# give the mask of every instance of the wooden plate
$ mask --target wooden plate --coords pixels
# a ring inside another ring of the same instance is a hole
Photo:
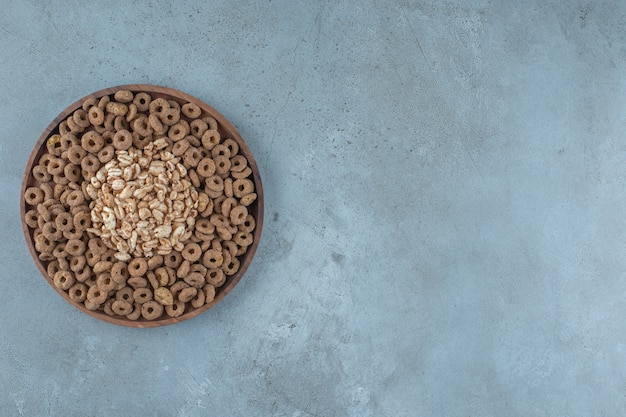
[[[73,103],[54,119],[41,135],[34,148],[28,160],[22,183],[20,206],[23,230],[32,258],[47,282],[68,302],[83,312],[98,319],[119,325],[142,328],[162,326],[177,323],[194,317],[204,312],[219,302],[234,288],[246,271],[252,261],[260,240],[263,223],[263,189],[257,165],[250,150],[233,125],[213,108],[200,100],[182,92],[165,87],[139,84],[134,84],[109,88],[98,91]],[[81,303],[77,303],[71,300],[66,292],[56,287],[52,279],[48,276],[47,267],[50,261],[44,261],[40,260],[34,244],[33,229],[29,228],[25,221],[25,213],[34,207],[29,206],[24,199],[24,195],[27,188],[38,184],[32,174],[32,167],[36,165],[43,154],[47,153],[46,142],[51,135],[59,132],[59,126],[68,116],[81,107],[83,102],[92,95],[98,98],[108,95],[112,96],[117,90],[129,90],[134,93],[146,92],[154,99],[159,97],[178,102],[181,106],[187,102],[196,104],[202,111],[202,117],[211,115],[218,123],[218,130],[222,138],[232,138],[237,142],[240,148],[239,153],[245,156],[252,171],[250,178],[254,183],[257,198],[248,208],[251,215],[255,218],[256,227],[253,233],[254,240],[245,254],[239,257],[240,268],[234,275],[228,276],[225,283],[220,287],[216,289],[216,295],[213,301],[195,309],[188,302],[185,311],[181,316],[174,318],[168,316],[164,313],[159,319],[148,321],[141,317],[134,321],[122,316],[112,316],[105,313],[102,309],[93,311],[88,309]]]

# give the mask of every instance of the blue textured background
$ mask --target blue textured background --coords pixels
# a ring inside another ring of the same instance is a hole
[[[5,2],[0,20],[0,155],[1,191],[0,413],[4,416],[440,416],[626,416],[626,2],[538,1],[238,1],[25,1]],[[257,158],[265,186],[266,225],[258,254],[244,279],[220,305],[191,321],[159,329],[128,329],[97,321],[72,308],[44,282],[26,250],[19,219],[20,181],[28,155],[41,132],[63,108],[92,91],[126,83],[152,83],[177,88],[208,102],[235,124]]]

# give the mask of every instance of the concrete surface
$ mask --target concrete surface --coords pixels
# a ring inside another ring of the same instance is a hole
[[[27,1],[5,2],[0,20],[0,109],[1,231],[0,415],[11,416],[624,416],[626,405],[626,2],[546,1],[258,1]],[[64,107],[88,93],[109,86],[138,82],[165,85],[183,90],[210,103],[235,124],[255,154],[263,174],[266,199],[266,227],[256,259],[240,284],[220,305],[196,319],[165,328],[138,331],[96,321],[67,305],[42,279],[28,255],[18,220],[19,186],[26,159],[39,134]]]

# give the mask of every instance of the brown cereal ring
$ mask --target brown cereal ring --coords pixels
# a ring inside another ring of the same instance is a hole
[[[164,287],[160,287],[155,289],[154,293],[154,297],[156,301],[163,305],[172,305],[174,302],[174,298],[170,290]]]
[[[104,242],[99,238],[94,238],[96,239],[90,239],[88,243],[88,248],[93,250],[97,252],[97,253],[101,255],[102,254],[107,250],[107,248]]]
[[[113,114],[117,116],[124,116],[127,114],[128,110],[128,106],[125,104],[117,102],[111,101],[109,101],[106,105],[106,111],[111,114]]]
[[[152,288],[156,289],[157,288],[161,285],[160,284],[154,272],[149,270],[146,274],[146,278],[147,278]]]
[[[110,97],[107,95],[103,96],[102,96],[98,102],[97,106],[101,109],[104,110],[106,109],[106,105],[110,102]]]
[[[81,282],[78,282],[69,288],[68,292],[69,298],[73,301],[77,303],[81,303],[85,301],[87,297],[88,289],[85,284]]]
[[[69,268],[69,263],[66,258],[63,257],[55,259],[58,261],[58,262],[60,270],[68,270]]]
[[[195,229],[200,232],[206,234],[210,234],[214,232],[215,228],[215,226],[209,222],[209,220],[205,218],[201,218],[196,221],[195,225]]]
[[[165,306],[165,310],[168,316],[174,318],[181,316],[184,313],[185,309],[185,303],[184,303],[180,301],[177,301],[171,305],[169,305]]]
[[[171,286],[172,285],[177,281],[176,272],[175,268],[167,267],[168,266],[164,267],[167,272],[169,279],[169,280],[167,283],[167,285]]]
[[[72,163],[65,165],[64,170],[64,177],[68,180],[72,182],[77,183],[81,180],[81,171],[80,166]]]
[[[116,315],[125,316],[132,313],[133,311],[133,305],[129,302],[125,300],[116,300],[112,302],[111,307],[112,310]]]
[[[69,263],[70,270],[74,272],[82,270],[86,265],[86,259],[84,255],[73,257],[72,257]]]
[[[169,254],[164,256],[164,264],[168,267],[173,268],[175,269],[179,267],[183,260],[182,255],[179,253],[181,252],[173,251]]]
[[[126,302],[132,303],[133,301],[133,289],[129,287],[124,287],[116,291],[115,298],[117,300],[128,301]]]
[[[103,124],[105,120],[105,116],[103,110],[97,106],[93,106],[89,108],[88,113],[88,119],[91,124],[95,126],[99,126]]]
[[[205,278],[201,273],[197,272],[192,272],[183,278],[184,282],[190,286],[190,287],[201,288],[205,283]]]
[[[86,111],[93,106],[95,106],[97,104],[98,100],[94,95],[90,95],[84,100],[81,106],[82,109]]]
[[[232,257],[229,261],[229,262],[223,264],[221,268],[222,268],[227,276],[231,276],[235,274],[239,269],[240,268],[240,264],[239,260],[235,257]]]
[[[199,289],[201,290],[198,290],[196,296],[192,299],[190,304],[195,308],[198,308],[204,305],[205,301],[205,294],[203,289]]]
[[[159,267],[154,270],[154,272],[155,276],[161,286],[169,285],[168,284],[170,279],[168,271],[163,267]]]
[[[52,179],[52,175],[48,172],[46,167],[42,165],[37,165],[33,167],[32,174],[36,181],[41,182],[47,182],[51,180]]]
[[[202,113],[202,112],[199,106],[198,106],[194,103],[187,103],[182,106],[181,110],[183,114],[187,117],[191,119],[196,119],[200,117]]]
[[[163,124],[161,120],[158,115],[158,114],[153,113],[148,116],[148,121],[152,130],[153,130],[154,134],[159,135],[164,135],[167,130],[167,126]]]
[[[144,288],[148,286],[148,282],[146,278],[140,277],[131,277],[127,280],[127,284],[135,289],[138,288]]]
[[[69,133],[71,134],[61,135],[60,140],[61,146],[63,150],[67,150],[71,148],[73,146],[80,146],[80,142],[77,137],[73,134]]]
[[[117,287],[118,283],[112,279],[112,275],[108,272],[104,272],[97,275],[96,281],[96,285],[102,290],[108,292],[113,290]]]
[[[153,300],[145,303],[141,305],[141,315],[147,320],[153,320],[158,318],[162,315],[163,311],[163,306],[158,302]]]
[[[120,130],[115,133],[113,140],[113,146],[118,150],[128,150],[132,145],[132,139],[133,141],[132,134],[127,130]]]
[[[224,186],[223,179],[217,175],[214,175],[206,179],[205,183],[208,190],[222,193]]]
[[[226,278],[223,269],[219,268],[211,268],[207,273],[206,278],[206,282],[216,287],[218,287],[222,286],[225,282]]]
[[[84,159],[81,162],[81,168],[86,171],[88,172],[95,173],[100,167],[100,162],[96,156],[94,155],[86,155]]]
[[[85,244],[86,243],[81,240],[77,239],[71,239],[67,241],[66,246],[66,250],[69,255],[75,256],[79,256],[84,254],[85,252]]]
[[[159,113],[159,117],[162,123],[166,126],[171,126],[178,122],[180,119],[180,112],[178,109],[172,108],[168,108],[170,109],[165,109]]]
[[[223,251],[227,251],[230,253],[231,257],[235,257],[237,253],[239,247],[235,242],[231,241],[224,241],[223,243],[222,241]]]
[[[58,260],[55,259],[48,263],[47,268],[47,273],[49,277],[53,279],[55,274],[59,271],[61,270]]]
[[[130,122],[137,116],[138,112],[137,108],[135,104],[132,103],[128,105],[128,112],[126,116],[126,121],[129,122]]]
[[[230,215],[231,209],[236,206],[237,206],[237,200],[231,197],[228,197],[224,199],[220,205],[221,209],[221,213],[224,217],[228,218]]]
[[[128,267],[128,271],[131,277],[139,277],[144,275],[148,271],[148,266],[147,262],[145,258],[134,258],[129,262]]]
[[[64,212],[60,213],[56,216],[54,221],[56,226],[58,230],[63,231],[68,230],[73,224],[73,220],[71,214],[67,212]]]
[[[200,153],[197,148],[193,147],[189,147],[185,152],[183,155],[183,162],[186,168],[191,167],[196,167],[201,158]]]
[[[225,178],[224,179],[224,195],[228,198],[233,197],[233,180],[231,177],[227,177]]]
[[[218,130],[218,125],[217,120],[210,116],[207,116],[202,118],[202,120],[208,124],[209,128],[210,129],[214,130]]]
[[[239,145],[235,140],[231,138],[228,138],[224,140],[222,144],[228,148],[230,152],[230,156],[236,156],[239,151]]]
[[[57,228],[56,224],[52,222],[47,222],[42,228],[42,232],[43,236],[50,240],[54,242],[58,241],[62,238],[63,232]]]
[[[229,223],[228,219],[224,216],[221,214],[215,213],[217,214],[212,214],[209,218],[210,223],[217,227],[227,227]]]
[[[128,90],[119,90],[114,93],[114,99],[119,102],[122,103],[127,103],[132,102],[134,97],[132,92]]]
[[[114,281],[119,284],[125,284],[130,276],[126,262],[118,261],[112,265],[111,270],[111,276]]]
[[[153,134],[153,130],[148,119],[146,115],[141,114],[136,117],[131,123],[133,131],[144,137],[147,137]]]
[[[89,127],[90,123],[87,112],[81,108],[75,111],[72,115],[72,119],[76,124],[82,128],[83,128]]]
[[[230,211],[229,217],[232,225],[239,225],[244,223],[248,217],[249,213],[246,207],[242,205],[234,206]]]
[[[108,292],[104,291],[101,289],[96,285],[92,285],[88,290],[87,295],[87,300],[91,302],[92,303],[101,305],[105,302],[108,296]]]
[[[219,238],[223,240],[231,240],[232,238],[232,234],[228,228],[224,227],[216,227],[216,233]]]
[[[75,134],[83,132],[85,128],[76,123],[73,118],[73,115],[69,115],[66,121],[68,128],[69,126],[70,132]]]
[[[162,98],[157,98],[153,100],[152,100],[149,105],[149,112],[152,114],[156,114],[160,113],[164,110],[170,108],[170,105],[166,99]]]
[[[60,258],[64,258],[67,256],[67,252],[65,250],[65,243],[58,243],[52,252],[52,254],[56,259]]]
[[[73,217],[73,223],[75,227],[85,229],[91,227],[91,216],[90,212],[86,211],[81,211],[76,213]]]
[[[189,274],[191,262],[190,261],[185,259],[181,264],[178,269],[177,268],[176,274],[178,278],[183,278],[187,275]]]
[[[252,204],[256,199],[257,198],[257,194],[255,193],[249,193],[240,198],[240,204],[243,206],[248,206]]]
[[[104,144],[104,140],[102,136],[97,131],[91,130],[81,135],[81,146],[88,152],[95,154],[103,148]]]
[[[115,120],[117,116],[114,114],[108,113],[105,115],[104,126],[105,131],[109,131],[112,132],[115,130],[114,126]]]
[[[59,125],[59,134],[62,135],[69,133],[71,133],[66,121],[64,119]]]
[[[137,304],[138,303],[133,303],[133,311],[125,316],[128,320],[134,321],[138,320],[141,315],[141,305]]]
[[[254,217],[252,215],[248,215],[246,219],[242,224],[238,225],[239,230],[244,231],[250,233],[254,230],[256,225]]]
[[[128,130],[130,126],[125,117],[121,115],[117,115],[114,120],[114,130],[117,131],[124,130]]]
[[[170,107],[172,109],[178,110],[180,112],[181,107],[179,103],[175,100],[171,99],[172,100],[167,100]]]
[[[202,145],[208,150],[212,150],[214,146],[218,145],[220,143],[221,137],[218,131],[213,129],[209,129],[204,132],[201,138]]]
[[[172,141],[176,142],[182,140],[189,132],[189,128],[183,121],[179,121],[171,126],[168,131],[168,136]]]
[[[62,150],[61,141],[60,142],[61,135],[59,134],[55,134],[51,136],[50,137],[46,142],[46,147],[49,154],[55,156],[60,156],[63,149]]]
[[[49,200],[54,198],[54,192],[53,188],[50,184],[44,183],[39,185],[39,187],[44,193],[44,201]]]
[[[199,175],[206,178],[210,177],[214,175],[216,170],[216,165],[213,159],[209,158],[204,158],[198,162],[196,170]]]
[[[231,166],[230,159],[226,156],[217,156],[213,158],[216,166],[216,174],[222,176],[227,175],[230,170],[230,164]]]
[[[80,204],[84,203],[85,200],[84,195],[81,190],[73,190],[68,193],[66,200],[67,204],[71,207],[80,205]]]
[[[153,270],[163,265],[163,260],[164,260],[162,255],[154,255],[153,257],[149,258],[148,258],[147,262],[148,266],[148,270]]]
[[[177,297],[180,302],[185,303],[189,302],[190,301],[194,298],[196,297],[198,291],[197,288],[191,287],[183,289],[179,292],[178,297]],[[203,282],[204,284],[204,279]]]
[[[74,271],[74,275],[76,276],[76,281],[82,282],[86,282],[89,278],[91,278],[92,273],[91,268],[88,264],[83,267],[83,269],[79,269],[78,271]],[[87,258],[86,255],[85,258]]]
[[[58,158],[54,158],[56,159],[51,160],[47,166],[48,173],[52,175],[57,175],[62,174],[66,163],[64,159]]]
[[[113,298],[108,298],[104,303],[102,306],[102,311],[106,314],[110,316],[114,316],[115,314],[112,309],[112,304],[115,300],[111,299]]]
[[[41,233],[37,235],[36,235],[34,241],[35,239],[35,249],[39,252],[50,252],[54,249],[55,245],[54,241],[53,241],[42,234]]]
[[[238,172],[231,171],[231,175],[233,178],[240,179],[249,177],[252,173],[251,167],[247,166],[242,171]]]
[[[205,295],[205,304],[211,303],[214,299],[216,294],[215,285],[214,287],[211,283],[207,284],[203,287],[203,291]]]
[[[204,252],[202,259],[202,264],[206,267],[210,269],[219,267],[222,265],[224,258],[221,250],[212,249]]]
[[[106,145],[98,152],[97,156],[99,161],[103,164],[105,164],[112,160],[115,156],[115,149],[113,145]]]
[[[181,253],[182,257],[190,262],[194,262],[198,260],[202,256],[202,252],[200,246],[196,243],[187,243]]]
[[[144,112],[148,110],[151,102],[152,100],[151,96],[147,93],[145,92],[140,92],[134,95],[133,102],[137,108],[140,112]]]
[[[230,159],[231,161],[231,171],[234,172],[240,172],[244,170],[247,166],[247,159],[242,155],[235,155]]]
[[[88,300],[85,300],[84,303],[85,306],[88,310],[95,311],[99,309],[101,307],[102,303],[99,304]]]
[[[252,181],[248,179],[241,179],[241,178],[234,181],[233,186],[233,190],[235,197],[240,198],[250,193],[254,192],[254,185]]]
[[[39,215],[37,211],[32,209],[30,210],[26,211],[24,220],[28,227],[32,229],[34,229],[38,227],[38,221]]]
[[[151,289],[147,288],[136,288],[133,293],[133,297],[134,301],[140,304],[143,304],[147,302],[152,301],[153,298],[153,294]]]
[[[210,150],[211,154],[212,157],[215,158],[219,156],[225,156],[228,158],[232,157],[231,156],[229,148],[223,144],[217,144]]]
[[[37,187],[30,187],[25,191],[24,199],[26,203],[32,206],[36,206],[44,201],[44,191]]]
[[[63,237],[69,240],[74,239],[81,239],[83,235],[84,230],[80,229],[82,228],[77,228],[74,224],[68,228],[69,229],[63,231]]]
[[[206,122],[200,119],[195,119],[189,124],[190,128],[190,133],[195,137],[199,139],[201,139],[203,134],[208,130],[208,126]]]
[[[96,253],[95,251],[91,249],[87,249],[85,252],[85,257],[87,261],[88,266],[92,267],[97,263],[100,261],[100,253]]]
[[[132,133],[133,141],[133,146],[138,149],[142,149],[146,146],[153,141],[152,135],[144,136],[141,135],[135,131]]]
[[[63,290],[68,290],[74,285],[76,281],[74,276],[71,271],[64,270],[60,270],[55,273],[53,281],[56,287]]]
[[[172,148],[172,153],[176,156],[180,156],[184,154],[189,148],[190,146],[189,141],[185,138],[183,139],[175,142]]]
[[[202,145],[200,139],[199,139],[192,135],[188,135],[184,138],[187,139],[191,146],[198,147],[199,147]]]

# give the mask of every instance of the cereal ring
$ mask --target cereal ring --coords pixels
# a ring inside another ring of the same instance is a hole
[[[170,105],[166,99],[162,98],[157,98],[153,100],[152,100],[149,105],[149,112],[152,114],[156,114],[160,113],[164,110],[170,108]]]
[[[252,215],[248,215],[246,219],[242,224],[238,225],[239,230],[244,231],[249,233],[253,231],[254,230],[256,225],[254,217]]]
[[[190,146],[189,141],[185,138],[183,139],[175,142],[172,148],[172,153],[176,156],[180,156],[184,154],[189,148]]]
[[[60,258],[64,258],[67,256],[67,252],[65,250],[65,243],[60,243],[53,249],[52,254],[56,259]]]
[[[218,287],[222,286],[225,282],[226,278],[223,269],[219,268],[211,268],[207,273],[206,278],[206,282],[216,287]]]
[[[252,181],[248,179],[236,179],[233,184],[233,190],[235,197],[240,198],[254,191],[254,185]]]
[[[74,276],[71,271],[64,270],[60,270],[55,273],[53,281],[56,287],[63,290],[68,290],[74,285],[76,281]]]
[[[116,300],[112,302],[111,307],[112,310],[116,315],[125,316],[132,313],[133,311],[133,305],[127,301],[125,300]]]
[[[55,259],[50,262],[47,266],[47,273],[50,278],[53,279],[56,272],[61,271],[58,260]]]
[[[185,259],[181,264],[176,272],[177,277],[179,278],[183,278],[189,274],[191,262],[190,264],[190,261]]]
[[[163,256],[159,255],[154,255],[154,256],[148,259],[147,262],[148,266],[148,270],[153,270],[162,266],[163,264]]]
[[[90,248],[86,250],[84,255],[87,261],[88,266],[92,267],[100,261],[100,253],[96,253],[94,250]]]
[[[195,147],[199,147],[203,144],[201,144],[201,140],[192,135],[187,135],[185,138],[187,139],[190,145]]]
[[[222,144],[228,148],[230,153],[229,157],[230,156],[236,156],[239,151],[239,145],[235,140],[231,138],[228,138],[224,140]]]
[[[167,126],[163,124],[161,120],[158,115],[159,114],[153,113],[148,116],[148,121],[155,135],[163,135],[167,130]]]
[[[42,165],[37,165],[33,167],[32,174],[36,181],[41,182],[47,182],[51,180],[52,179],[52,175],[48,172],[46,167]]]
[[[112,267],[113,263],[109,261],[103,260],[101,260],[93,266],[93,269],[94,273],[99,274],[110,271]]]
[[[187,103],[182,106],[181,110],[183,114],[187,117],[191,119],[196,119],[200,117],[202,113],[202,112],[199,106],[198,106],[194,103]]]
[[[250,193],[248,194],[243,196],[240,200],[240,204],[243,206],[248,206],[252,204],[256,199],[257,198],[257,194],[255,193]]]
[[[148,269],[148,265],[146,259],[142,258],[134,258],[128,265],[128,271],[131,277],[138,277],[142,276],[146,273]]]
[[[75,256],[79,256],[84,254],[85,252],[85,242],[82,241],[78,239],[71,239],[67,241],[66,246],[66,250],[69,255]]]
[[[38,227],[38,221],[39,215],[37,211],[32,209],[30,210],[26,211],[24,220],[28,227],[32,229],[34,229]]]
[[[86,259],[84,255],[73,257],[72,257],[69,263],[69,268],[74,272],[81,271],[86,265]]]
[[[85,301],[87,297],[88,288],[83,282],[78,282],[69,288],[68,292],[69,298],[73,301],[77,303],[81,303]]]
[[[117,115],[114,120],[114,130],[117,131],[124,130],[128,130],[130,126],[125,117],[125,116],[121,115]]]
[[[74,214],[74,215],[72,220],[73,224],[76,228],[80,228],[85,229],[91,227],[91,216],[90,212],[86,211],[81,211]]]
[[[128,301],[126,302],[132,303],[133,301],[133,289],[129,287],[124,287],[116,291],[115,298],[117,300]]]
[[[230,216],[231,209],[237,205],[237,200],[231,197],[227,197],[220,203],[221,213],[222,215],[227,218]]]
[[[179,292],[178,297],[177,297],[180,302],[185,303],[189,302],[190,301],[194,298],[195,298],[198,292],[197,288],[191,287],[183,289]],[[203,282],[204,284],[204,279]]]
[[[189,167],[196,167],[201,158],[200,152],[199,152],[197,148],[193,147],[189,147],[183,155],[183,160],[185,167],[189,169]]]
[[[225,177],[227,178],[224,178],[224,195],[228,198],[232,198],[234,194],[233,193],[233,179],[229,177]]]
[[[99,288],[97,285],[93,285],[88,289],[87,296],[87,300],[92,303],[100,305],[104,303],[108,297],[108,293]]]
[[[229,148],[223,144],[217,144],[210,150],[211,154],[212,157],[215,158],[219,156],[224,156],[228,158],[232,157],[231,156]]]
[[[185,309],[185,303],[181,302],[182,301],[178,301],[170,305],[165,306],[165,310],[168,316],[174,318],[181,316],[184,313]]]
[[[62,150],[60,139],[61,135],[59,134],[55,134],[51,136],[50,137],[46,142],[46,147],[49,154],[55,156],[60,156],[63,149]]]
[[[81,204],[84,203],[85,199],[82,190],[74,190],[69,192],[66,198],[66,203],[71,207],[73,207]]]
[[[183,259],[180,253],[175,251],[173,251],[169,254],[164,256],[164,263],[167,267],[174,268],[174,269],[178,268],[183,260]]]
[[[71,133],[75,133],[74,134],[83,132],[85,128],[81,126],[74,121],[73,115],[70,115],[66,120],[67,125],[69,128]]]
[[[80,146],[80,142],[77,137],[73,134],[69,133],[71,134],[66,134],[61,136],[60,139],[61,147],[63,150],[67,150],[73,146]]]
[[[97,104],[98,100],[94,95],[89,95],[83,102],[81,108],[86,111],[93,106],[94,106]]]
[[[224,227],[216,227],[216,233],[221,240],[231,240],[232,238],[232,234],[228,228]]]
[[[250,167],[246,166],[243,170],[239,172],[231,171],[231,176],[236,179],[245,178],[249,177],[252,173],[252,171]]]
[[[217,175],[210,176],[212,177],[207,178],[205,182],[207,189],[208,190],[221,193],[223,191],[224,187],[223,179]]]
[[[135,118],[132,122],[132,127],[133,131],[144,137],[147,137],[153,134],[153,130],[146,115],[141,114]]]
[[[141,305],[141,314],[145,320],[153,320],[158,318],[162,315],[163,311],[163,306],[158,302],[153,300],[145,303]]]
[[[60,240],[61,239],[63,234],[62,231],[57,228],[55,223],[51,222],[47,222],[42,228],[42,234],[48,239],[55,242]]]
[[[159,267],[154,270],[154,272],[155,276],[160,285],[163,286],[167,285],[169,282],[169,275],[165,267]]]
[[[216,170],[216,165],[213,159],[209,158],[204,158],[198,162],[196,170],[197,174],[203,177],[207,178],[213,176]]]
[[[202,264],[206,267],[210,269],[217,268],[222,265],[224,258],[221,250],[212,249],[205,252],[202,257]]]
[[[180,112],[178,109],[172,108],[168,108],[170,109],[165,109],[159,113],[159,117],[162,123],[166,126],[171,126],[178,122],[180,119]]]
[[[197,272],[192,272],[183,278],[184,282],[190,286],[190,287],[201,288],[205,283],[205,278],[201,273]]]
[[[218,125],[217,120],[210,116],[207,116],[202,118],[202,120],[208,124],[209,128],[210,129],[214,130],[218,130]]]
[[[227,251],[230,253],[231,257],[235,257],[237,253],[239,247],[235,242],[231,241],[224,241],[223,243],[222,241],[223,251]]]
[[[69,181],[74,183],[78,183],[81,179],[81,170],[79,166],[79,165],[74,164],[70,163],[70,164],[65,165],[63,174],[65,178]]]
[[[203,291],[205,294],[205,304],[211,303],[214,299],[216,294],[215,286],[212,285],[212,284],[208,284],[203,287]]]
[[[106,145],[98,152],[97,156],[99,161],[103,164],[105,164],[112,160],[115,156],[115,149],[113,145]]]
[[[53,241],[42,234],[41,233],[37,235],[36,235],[34,241],[35,239],[35,249],[39,252],[50,252],[54,249],[55,245],[54,241]]]
[[[122,103],[127,103],[132,102],[134,97],[132,92],[128,90],[119,90],[114,93],[114,99],[119,102]]]
[[[64,119],[59,125],[59,134],[62,135],[69,133],[71,133],[66,121]]]
[[[242,205],[239,205],[232,208],[229,215],[230,220],[233,225],[239,225],[244,223],[248,217],[249,213],[246,207]]]
[[[151,96],[147,93],[143,92],[136,93],[133,99],[133,103],[137,107],[138,111],[143,112],[147,111],[149,108],[150,104],[152,100]]]
[[[118,150],[128,150],[132,145],[132,139],[133,141],[132,134],[127,130],[120,130],[115,133],[113,140],[113,146]]]
[[[202,252],[199,245],[195,243],[188,243],[181,252],[182,257],[186,260],[193,262],[197,261],[202,256]]]
[[[153,293],[151,292],[153,291],[148,288],[136,288],[133,293],[133,297],[134,301],[140,304],[143,304],[147,302],[152,301],[153,297]]]
[[[168,136],[172,141],[176,142],[182,140],[189,132],[189,128],[183,121],[179,121],[171,126],[168,131]]]
[[[96,156],[94,155],[87,155],[81,162],[81,168],[87,172],[94,173],[100,168],[100,162]]]
[[[113,114],[117,116],[124,116],[127,114],[128,110],[128,106],[125,104],[113,101],[109,101],[106,105],[106,111],[111,114]]]
[[[198,290],[196,296],[191,300],[191,304],[193,308],[198,308],[204,305],[205,301],[205,294],[203,289],[199,289],[201,290]]]
[[[114,281],[119,284],[125,284],[130,276],[126,262],[118,261],[112,265],[110,270],[111,276]]]
[[[212,214],[209,218],[210,223],[217,227],[215,228],[220,227],[224,228],[224,227],[228,226],[229,222],[227,218],[221,214],[215,213],[216,214]]]
[[[220,143],[221,137],[218,131],[213,129],[207,129],[203,134],[201,138],[202,145],[209,151],[213,149],[213,147]]]
[[[109,131],[111,132],[115,131],[114,125],[116,117],[118,117],[116,115],[111,113],[108,113],[105,115],[104,126],[105,131]]]
[[[107,292],[112,291],[117,287],[118,283],[113,280],[111,275],[108,271],[98,274],[96,281],[96,285],[102,290]]]
[[[104,140],[102,136],[97,132],[93,130],[84,133],[81,137],[81,146],[88,152],[94,154],[101,150],[104,145]]]
[[[147,278],[150,284],[154,289],[159,288],[160,284],[154,272],[149,270],[146,274],[146,278]]]
[[[91,272],[91,268],[88,264],[83,267],[83,269],[79,269],[78,271],[74,271],[74,275],[76,276],[76,281],[81,282],[86,282],[90,277],[91,279],[92,270]],[[88,259],[86,255],[85,258],[87,258]]]
[[[60,213],[56,216],[54,221],[57,228],[59,230],[62,232],[68,229],[73,225],[71,213],[63,212],[61,213]]]
[[[100,99],[97,105],[100,109],[105,110],[106,106],[110,101],[110,97],[107,95],[100,97]]]
[[[235,155],[230,159],[231,163],[231,168],[230,168],[232,172],[240,172],[244,170],[247,166],[247,159],[242,155]]]
[[[82,128],[87,128],[90,124],[90,123],[87,112],[81,108],[82,109],[77,109],[72,115],[72,119],[76,124]]]
[[[240,268],[240,264],[239,260],[235,257],[232,257],[229,262],[223,264],[221,268],[222,268],[227,276],[231,276],[235,274],[239,269]]]
[[[209,220],[205,218],[201,218],[196,221],[195,226],[196,231],[198,231],[204,234],[210,234],[214,232],[215,228],[215,226],[209,222]]]
[[[138,288],[144,288],[148,286],[148,282],[146,278],[140,277],[131,277],[127,280],[127,284],[135,289]]]
[[[69,240],[74,239],[78,240],[82,238],[84,230],[81,229],[72,224],[68,229],[63,231],[63,237]]]
[[[133,119],[137,116],[138,112],[137,108],[135,104],[132,103],[128,105],[128,112],[126,115],[126,121],[130,123]]]
[[[201,139],[203,134],[208,130],[208,126],[206,122],[200,119],[195,119],[189,124],[190,128],[190,133],[195,137],[199,139]]]
[[[57,175],[62,174],[66,163],[64,159],[58,158],[53,158],[55,159],[51,160],[47,166],[48,173],[52,175]]]
[[[30,187],[26,190],[24,198],[26,203],[32,206],[36,206],[44,201],[44,191],[37,187]]]
[[[105,116],[103,110],[97,106],[93,106],[89,108],[88,113],[88,119],[91,124],[95,126],[99,126],[103,124],[105,120]]]

